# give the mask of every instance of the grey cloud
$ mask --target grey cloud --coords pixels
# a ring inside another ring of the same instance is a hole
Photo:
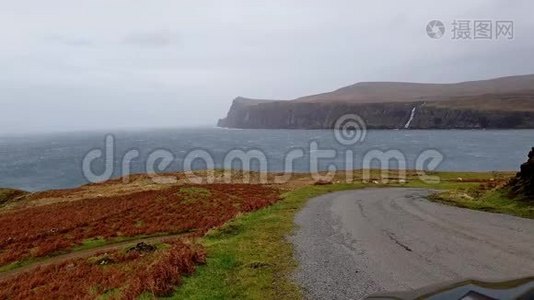
[[[55,34],[57,35],[50,35],[46,37],[45,36],[45,41],[49,42],[50,43],[60,44],[68,46],[89,46],[93,45],[93,41],[89,39],[84,37],[80,37],[63,35],[59,35]]]
[[[161,31],[153,31],[137,32],[131,33],[126,36],[122,39],[122,43],[129,45],[141,46],[156,47],[162,47],[171,45],[179,42],[178,34],[169,31],[163,30]]]
[[[531,58],[534,48],[534,19],[530,16],[534,6],[533,0],[455,0],[432,2],[421,0],[406,1],[390,0],[359,1],[355,0],[227,0],[207,0],[200,3],[196,0],[118,1],[85,1],[83,7],[76,1],[63,0],[6,2],[0,11],[0,104],[2,114],[0,121],[0,135],[17,132],[124,127],[169,127],[215,124],[216,119],[224,116],[233,98],[239,95],[258,98],[287,99],[328,91],[360,81],[454,82],[520,74],[534,73],[534,62]],[[455,41],[450,39],[450,23],[456,19],[514,20],[516,37],[509,41]],[[448,35],[438,41],[426,36],[426,24],[433,19],[445,21]]]

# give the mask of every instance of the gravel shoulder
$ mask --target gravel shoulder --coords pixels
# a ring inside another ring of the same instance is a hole
[[[423,189],[382,188],[340,192],[324,195],[310,200],[304,209],[299,212],[295,220],[298,230],[291,238],[299,265],[295,277],[303,289],[307,299],[359,299],[376,292],[410,290],[433,284],[469,278],[488,280],[500,280],[534,275],[534,220],[505,215],[469,210],[431,202],[424,198],[432,192]]]

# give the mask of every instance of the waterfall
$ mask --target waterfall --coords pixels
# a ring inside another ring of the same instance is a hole
[[[416,107],[413,107],[411,111],[410,117],[406,124],[405,124],[404,128],[407,129],[408,129],[410,125],[413,120],[415,115]]]

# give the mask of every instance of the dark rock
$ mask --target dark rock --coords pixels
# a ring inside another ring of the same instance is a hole
[[[145,242],[141,242],[136,245],[136,246],[129,249],[128,252],[134,251],[144,253],[148,253],[156,251],[156,247],[152,245],[144,243]]]
[[[527,162],[523,163],[520,168],[520,172],[517,173],[515,177],[511,179],[508,185],[510,192],[512,196],[524,198],[525,200],[534,201],[534,146],[529,153]]]

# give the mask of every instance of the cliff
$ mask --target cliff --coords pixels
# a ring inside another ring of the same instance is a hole
[[[515,177],[512,178],[508,185],[509,190],[512,197],[518,197],[522,200],[532,202],[534,203],[534,148],[532,148],[528,155],[528,160],[521,165],[520,172],[517,173]]]
[[[328,93],[300,98],[287,101],[265,100],[256,100],[239,97],[234,100],[226,118],[219,120],[218,126],[234,128],[300,129],[327,129],[332,128],[337,118],[345,114],[356,113],[364,119],[368,128],[385,129],[405,128],[408,124],[410,129],[442,129],[463,128],[467,129],[482,128],[534,128],[534,75],[501,78],[490,80],[452,84],[373,83],[361,83]]]

